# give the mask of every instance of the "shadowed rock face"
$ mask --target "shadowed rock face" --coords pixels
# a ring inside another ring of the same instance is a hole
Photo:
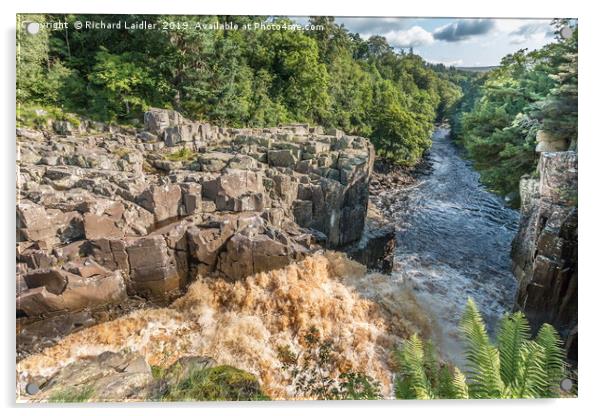
[[[76,131],[57,123],[55,132],[18,129],[17,134],[19,157],[17,220],[17,302],[21,318],[32,320],[117,304],[127,296],[162,302],[173,300],[198,274],[240,279],[250,274],[283,267],[321,246],[340,247],[361,239],[368,202],[368,183],[374,160],[374,150],[368,139],[346,135],[337,129],[324,134],[322,128],[296,125],[262,129],[230,129],[190,121],[173,111],[152,109],[144,116],[145,128],[140,131],[83,122]]]
[[[544,323],[552,323],[566,341],[567,351],[570,359],[577,360],[577,288],[578,278],[577,267],[578,219],[576,203],[577,199],[577,154],[571,151],[566,152],[541,153],[538,169],[539,179],[526,178],[521,180],[521,220],[519,230],[512,245],[513,271],[519,282],[516,307],[525,313],[535,332]]]

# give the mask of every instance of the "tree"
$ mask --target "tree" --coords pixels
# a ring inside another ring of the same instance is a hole
[[[555,51],[550,51],[549,55],[553,60],[550,70],[549,77],[555,83],[548,96],[542,99],[535,108],[533,115],[541,119],[543,130],[557,138],[564,139],[573,149],[577,146],[578,120],[578,28],[573,25],[572,35],[567,39],[562,39],[560,35],[560,29],[571,23],[565,19],[559,19],[554,22],[558,43],[552,47]]]
[[[371,137],[380,155],[394,162],[409,165],[415,164],[430,145],[430,137],[435,121],[443,119],[459,95],[457,87],[418,56],[395,51],[381,35],[363,41],[359,35],[350,33],[332,17],[312,17],[309,22],[321,29],[313,31],[283,30],[231,30],[219,27],[220,23],[235,22],[240,28],[258,23],[291,24],[291,19],[255,16],[67,15],[59,17],[72,25],[75,21],[102,20],[108,23],[147,21],[161,30],[83,30],[51,31],[35,38],[18,35],[19,50],[27,49],[20,57],[17,98],[20,104],[49,106],[103,121],[131,123],[148,106],[174,108],[188,118],[232,126],[273,126],[281,123],[304,122],[342,129],[348,133]]]
[[[520,50],[503,58],[499,67],[481,76],[467,78],[472,80],[473,86],[464,84],[465,94],[452,119],[452,135],[467,148],[469,157],[474,160],[476,169],[480,171],[482,181],[493,191],[508,198],[513,206],[519,206],[518,184],[521,176],[533,174],[538,160],[536,134],[540,129],[576,149],[577,137],[577,26],[571,37],[565,40],[557,34],[556,41],[534,51]],[[557,30],[570,22],[556,20],[555,25]]]
[[[412,165],[416,163],[430,144],[430,138],[428,133],[421,129],[419,116],[410,111],[405,102],[403,95],[398,91],[390,80],[383,80],[376,85],[372,124],[375,128],[372,135],[375,146],[382,157],[401,164]]]
[[[135,60],[131,54],[115,55],[101,49],[96,56],[96,63],[88,78],[92,83],[100,88],[98,95],[92,101],[97,113],[105,114],[108,119],[113,120],[131,115],[132,112],[139,114],[146,109],[147,105],[142,93],[144,89],[152,88],[153,84],[148,72],[141,66],[133,62]]]
[[[42,98],[42,94],[37,89],[43,82],[45,68],[48,64],[48,31],[42,28],[37,35],[31,35],[27,33],[25,23],[30,22],[44,23],[44,15],[17,15],[17,76],[16,93],[18,102],[24,102],[31,99]]]

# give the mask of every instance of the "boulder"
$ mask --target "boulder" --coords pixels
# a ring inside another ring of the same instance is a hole
[[[168,184],[164,185],[153,185],[139,195],[136,202],[150,212],[154,214],[155,221],[158,222],[173,218],[178,216],[181,199],[181,190],[180,186],[172,184]]]
[[[84,230],[86,239],[113,238],[119,238],[124,236],[124,233],[122,229],[118,228],[115,222],[110,216],[98,215],[91,213],[85,213],[83,217]]]
[[[311,224],[313,216],[312,209],[313,211],[313,205],[312,201],[304,200],[294,200],[292,209],[294,218],[296,223],[303,227],[309,227]]]
[[[154,108],[150,108],[144,115],[144,126],[146,130],[153,134],[162,135],[166,128],[176,126],[181,123],[185,122],[185,120],[177,111]]]
[[[86,253],[95,259],[98,263],[111,270],[121,270],[125,275],[129,275],[129,265],[125,242],[120,239],[114,239],[100,238],[88,241],[88,242],[83,249]]]
[[[161,235],[150,235],[132,240],[126,247],[130,270],[128,289],[131,292],[153,300],[164,300],[169,299],[176,294],[185,282],[186,278],[180,274],[176,258],[172,250],[168,248],[165,238]]]
[[[153,400],[157,390],[156,381],[152,375],[151,369],[144,357],[136,353],[123,351],[117,352],[106,351],[98,355],[94,355],[79,359],[61,368],[46,379],[36,380],[36,384],[42,387],[35,395],[35,400],[55,402],[56,401],[69,401],[100,402],[133,401]],[[21,394],[28,396],[23,382]]]
[[[212,180],[203,183],[203,196],[215,202],[217,210],[224,211],[260,211],[264,208],[263,183],[263,177],[261,173],[257,172],[233,169],[232,169]]]
[[[277,174],[272,177],[274,184],[274,188],[276,192],[278,197],[287,205],[292,204],[297,197],[298,192],[299,192],[298,188],[299,186],[297,182],[292,179],[289,175]]]
[[[40,287],[45,287],[48,292],[57,295],[61,294],[65,289],[68,283],[68,273],[57,269],[38,269],[23,276],[26,284],[29,289]]]
[[[71,122],[64,120],[55,120],[52,124],[54,131],[59,134],[64,135],[72,135],[73,133],[77,132],[77,129],[75,128]]]
[[[201,155],[198,159],[199,163],[203,172],[220,172],[227,166],[229,162],[234,156],[231,154],[220,152],[211,152]]]
[[[125,283],[120,271],[110,271],[95,264],[94,271],[83,274],[75,274],[63,269],[36,270],[23,276],[28,288],[17,296],[17,310],[27,317],[36,317],[60,313],[68,313],[86,308],[96,308],[121,302],[125,297]],[[75,267],[71,270],[81,273],[85,269]],[[80,260],[80,262],[90,262],[90,260]]]
[[[268,162],[270,166],[283,167],[289,167],[294,166],[299,159],[299,153],[291,149],[283,149],[281,150],[270,150],[267,152]]]
[[[394,253],[396,242],[396,234],[394,225],[374,219],[369,218],[365,226],[361,239],[344,249],[350,258],[364,265],[370,270],[375,270],[384,273],[390,273],[393,271]]]
[[[294,261],[299,260],[306,251],[298,246],[291,243],[287,244],[274,240],[265,234],[253,235],[246,235],[242,233],[238,233],[229,239],[226,245],[225,250],[220,253],[219,260],[218,271],[230,279],[241,279],[252,274],[262,272],[283,268]]]
[[[66,212],[56,209],[49,209],[29,201],[24,201],[21,203],[17,204],[17,241],[33,241],[50,248],[62,241],[67,242],[83,237],[83,229],[82,216],[77,212],[70,211]]]
[[[224,226],[220,227],[212,228],[199,228],[194,226],[188,228],[187,233],[188,242],[190,249],[190,254],[193,259],[200,264],[199,272],[203,274],[208,274],[214,272],[216,267],[219,254],[223,249],[227,240],[233,235],[234,231],[233,227]]]
[[[198,135],[199,124],[194,123],[188,123],[170,127],[164,128],[164,141],[167,146],[172,147],[182,143],[188,142],[192,142]]]
[[[182,192],[182,215],[191,215],[203,212],[202,188],[201,184],[187,182],[180,185]]]

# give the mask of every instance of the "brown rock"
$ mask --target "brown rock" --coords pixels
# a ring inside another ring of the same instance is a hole
[[[187,233],[190,250],[190,255],[197,261],[203,264],[201,272],[209,273],[214,272],[218,256],[228,238],[232,235],[233,231],[228,229],[212,228],[200,228],[192,226],[188,229]]]
[[[178,290],[182,281],[181,277],[178,273],[178,269],[176,259],[171,251],[169,250],[166,242],[162,235],[150,235],[146,237],[141,237],[134,240],[126,247],[130,268],[130,275],[129,284],[132,291],[145,297],[162,299],[170,297],[172,293]]]
[[[29,289],[19,295],[16,300],[17,310],[29,317],[41,316],[51,313],[66,313],[87,308],[94,308],[109,304],[121,302],[125,296],[125,284],[120,271],[113,272],[103,269],[100,274],[95,274],[86,278],[63,270],[46,271],[35,274],[26,279]],[[59,292],[61,284],[66,281],[63,290]]]
[[[98,263],[111,270],[120,270],[127,275],[129,274],[129,265],[125,242],[123,240],[100,238],[101,239],[92,240],[85,246],[84,250],[91,256],[95,258]]]
[[[69,274],[62,270],[54,269],[39,269],[24,275],[23,277],[27,285],[27,287],[31,289],[41,287],[45,287],[48,292],[57,295],[61,294],[65,289],[68,283],[68,276]]]
[[[85,237],[88,239],[113,238],[119,238],[124,236],[122,229],[118,228],[115,223],[114,220],[107,216],[103,216],[90,213],[86,213],[84,216],[84,223]]]
[[[181,200],[181,190],[178,185],[168,184],[167,185],[161,186],[153,185],[142,193],[137,199],[137,203],[149,211],[154,214],[155,221],[159,222],[171,218],[177,217],[179,212],[179,208]]]
[[[225,250],[219,255],[219,261],[218,270],[227,277],[231,279],[240,279],[256,273],[282,268],[294,261],[300,258],[304,250],[299,250],[299,248],[284,244],[271,238],[267,235],[263,234],[252,236],[248,236],[242,233],[238,233],[229,239]]]
[[[183,215],[192,215],[198,213],[203,212],[202,189],[201,184],[195,183],[184,183],[180,185],[182,192],[182,197]]]

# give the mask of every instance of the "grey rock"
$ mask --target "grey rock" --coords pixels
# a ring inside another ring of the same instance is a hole
[[[512,245],[513,271],[519,283],[515,307],[525,313],[535,334],[543,323],[551,323],[567,342],[566,347],[570,359],[577,360],[576,342],[577,338],[577,267],[578,263],[577,202],[577,154],[573,152],[541,153],[538,167],[539,179],[522,178],[520,187],[521,199],[521,218],[518,231]]]

